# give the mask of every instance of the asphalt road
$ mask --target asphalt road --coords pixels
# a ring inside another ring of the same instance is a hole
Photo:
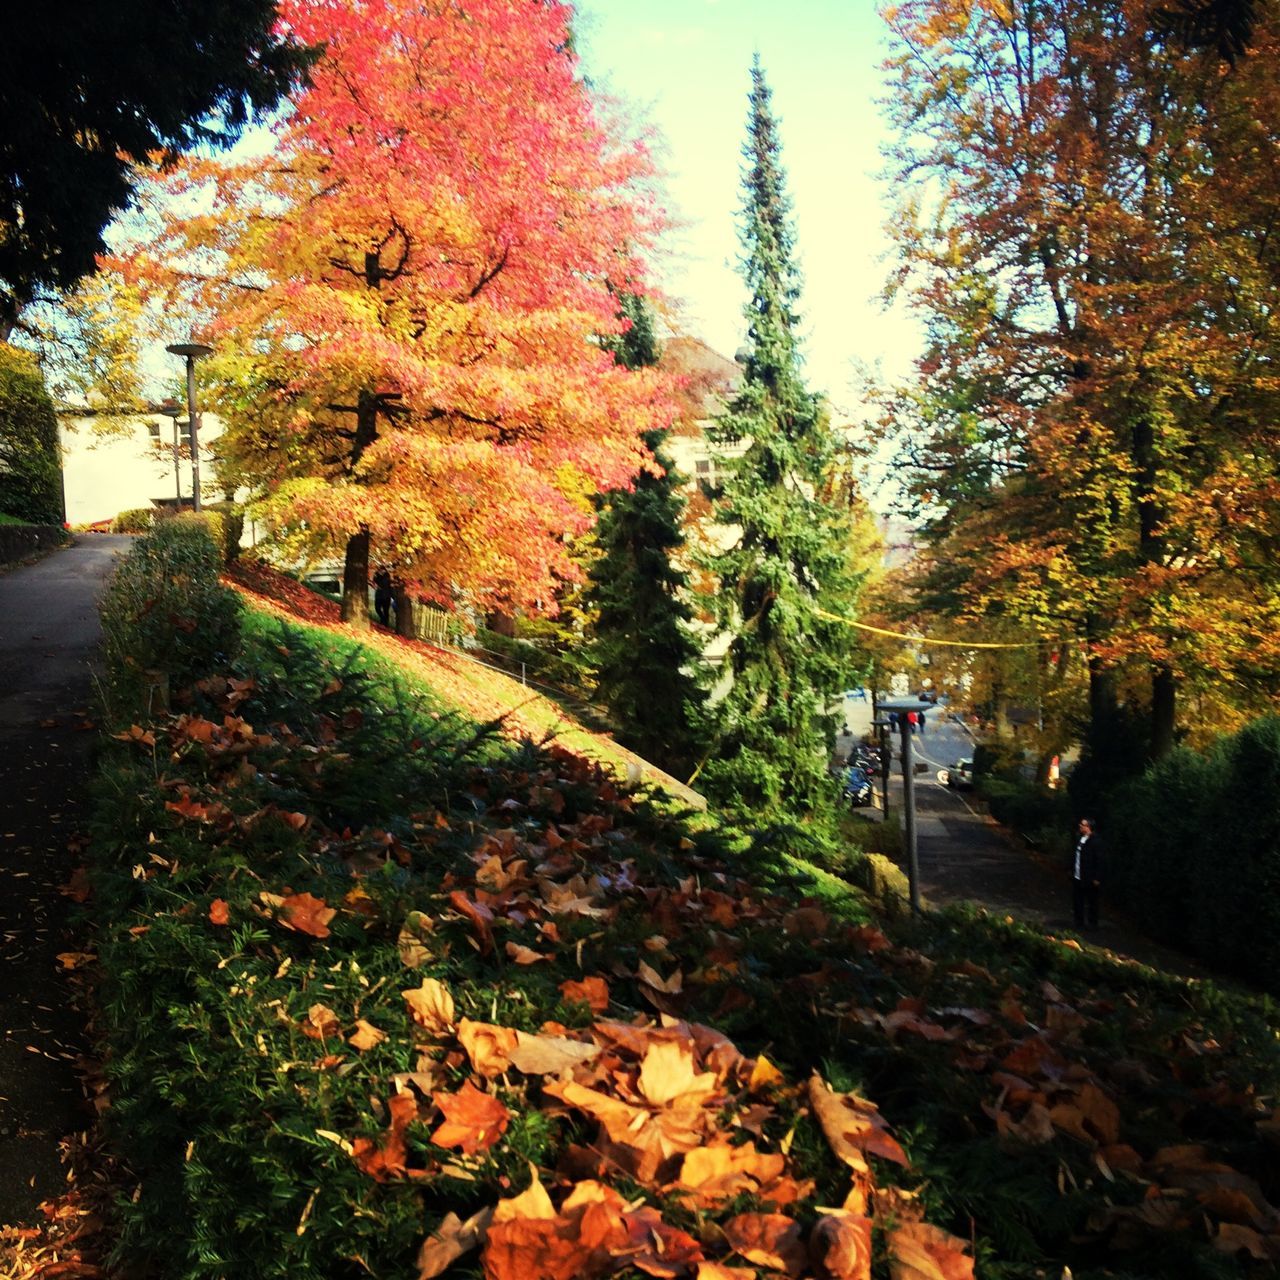
[[[89,536],[32,564],[0,571],[0,1224],[29,1220],[40,1201],[57,1192],[64,1180],[57,1144],[64,1136],[86,1127],[87,1109],[75,1064],[83,1049],[83,1019],[72,1007],[60,955],[74,949],[64,933],[70,901],[58,891],[67,882],[74,860],[67,846],[84,811],[93,735],[86,728],[93,703],[92,665],[100,638],[97,604],[116,557],[132,544],[128,537]]]

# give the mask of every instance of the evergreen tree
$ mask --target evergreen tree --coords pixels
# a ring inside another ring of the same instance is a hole
[[[724,459],[728,473],[717,508],[717,521],[737,534],[731,546],[710,561],[722,585],[716,604],[720,623],[734,634],[727,656],[733,684],[714,711],[718,746],[702,775],[702,786],[728,809],[825,827],[833,810],[827,764],[835,722],[825,708],[850,677],[851,630],[823,615],[848,613],[857,581],[848,569],[848,519],[825,497],[839,451],[824,402],[805,387],[796,333],[799,278],[794,261],[794,240],[771,96],[758,57],[753,67],[744,186],[744,274],[752,296],[746,310],[749,329],[741,387],[711,432],[713,444],[744,447],[740,457]]]
[[[617,489],[600,495],[596,537],[601,555],[591,569],[586,604],[597,613],[590,652],[597,671],[597,693],[619,723],[619,739],[650,761],[678,776],[686,776],[694,761],[694,737],[689,720],[699,689],[689,670],[700,655],[688,629],[692,614],[686,601],[687,577],[672,560],[684,545],[681,518],[685,504],[678,491],[680,479],[663,449],[669,430],[656,427],[643,437],[662,472],[640,471],[629,490]],[[657,364],[659,351],[650,310],[636,294],[624,294],[620,306],[631,325],[611,343],[617,362],[631,369]]]

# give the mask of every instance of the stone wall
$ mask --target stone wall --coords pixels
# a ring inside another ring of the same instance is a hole
[[[16,525],[0,524],[0,565],[22,560],[32,555],[61,545],[68,536],[62,527],[55,525]]]

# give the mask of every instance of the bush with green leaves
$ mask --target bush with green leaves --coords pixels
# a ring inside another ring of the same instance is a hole
[[[141,534],[150,531],[156,523],[156,512],[154,508],[131,508],[120,512],[112,519],[111,532],[122,534]]]
[[[1157,937],[1202,956],[1222,970],[1240,974],[1272,991],[1280,991],[1280,774],[1280,716],[1258,719],[1203,754],[1180,748],[1113,795],[1103,833],[1107,853],[1106,882],[1113,898]]]
[[[62,477],[57,421],[53,405],[34,357],[29,353],[0,342],[0,511],[31,524],[61,524],[63,520]]]
[[[174,693],[235,653],[239,644],[240,597],[219,582],[222,557],[204,520],[195,515],[163,520],[133,547],[117,570],[107,590],[102,610],[109,710],[118,717],[132,715],[145,689],[155,681],[151,673],[163,673]]]

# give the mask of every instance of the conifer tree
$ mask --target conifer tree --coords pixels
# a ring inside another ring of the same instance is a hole
[[[847,520],[823,495],[839,450],[826,407],[805,385],[796,330],[800,289],[790,211],[770,93],[758,56],[752,69],[742,228],[744,274],[752,296],[745,312],[749,327],[741,387],[711,432],[714,444],[741,448],[741,457],[725,457],[728,472],[715,519],[735,534],[732,544],[710,562],[722,585],[716,604],[720,623],[733,633],[727,659],[733,684],[715,710],[717,746],[701,777],[704,788],[730,810],[825,826],[832,809],[827,763],[835,726],[827,706],[849,678],[850,630],[825,615],[849,612],[857,583],[847,568]]]
[[[601,555],[591,569],[586,603],[597,612],[590,653],[597,671],[597,692],[619,724],[619,739],[650,761],[679,776],[686,776],[694,761],[694,737],[689,717],[699,690],[690,670],[700,652],[689,632],[692,611],[685,597],[688,576],[673,561],[685,542],[680,522],[685,504],[677,489],[681,481],[663,447],[670,430],[655,427],[643,437],[662,473],[646,470],[637,474],[630,489],[614,489],[600,495],[596,538]],[[620,307],[630,326],[611,343],[618,363],[633,369],[657,364],[659,353],[651,312],[640,297],[626,293]]]

